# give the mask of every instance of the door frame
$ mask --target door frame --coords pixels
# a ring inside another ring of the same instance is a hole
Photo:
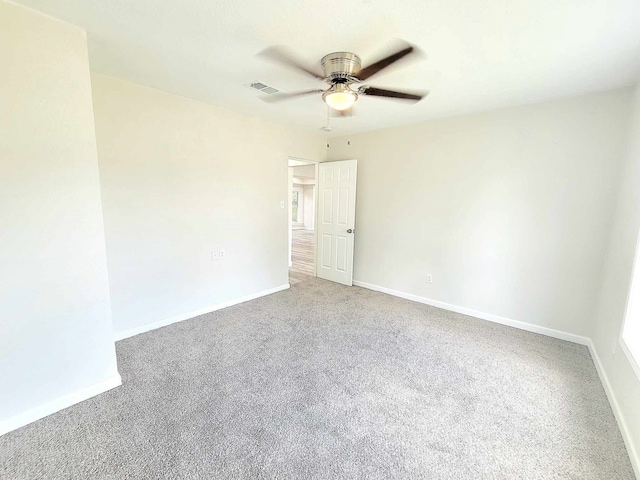
[[[292,162],[300,164],[315,165],[315,172],[314,172],[316,184],[315,185],[313,197],[314,219],[314,233],[313,237],[314,241],[314,277],[317,276],[317,262],[316,258],[317,250],[317,237],[318,217],[317,213],[318,201],[318,191],[319,161],[312,160],[290,156],[287,159],[287,173],[290,166],[302,166],[300,165],[291,165]],[[288,182],[288,195],[287,193],[288,202],[288,268],[291,268],[292,252],[292,183],[289,182],[290,178],[287,174]]]

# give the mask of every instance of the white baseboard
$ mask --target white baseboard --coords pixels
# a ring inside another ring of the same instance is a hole
[[[119,386],[122,384],[120,375],[116,374],[108,379],[72,393],[63,396],[39,406],[31,409],[0,422],[0,436],[52,414]]]
[[[596,369],[601,381],[622,435],[634,471],[637,478],[640,479],[640,459],[638,452],[631,436],[626,422],[601,361],[593,342],[589,339],[588,347]]]
[[[204,308],[174,316],[127,330],[120,332],[115,332],[114,337],[115,341],[121,340],[143,333],[163,327],[201,315],[205,314],[241,303],[291,288],[289,283],[265,290],[225,302],[209,306]]]
[[[589,345],[591,340],[587,337],[573,334],[508,318],[454,305],[424,297],[354,280],[352,284],[368,289],[380,292],[443,309],[504,325],[540,334],[583,345]]]

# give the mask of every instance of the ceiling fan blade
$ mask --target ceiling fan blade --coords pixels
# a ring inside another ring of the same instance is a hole
[[[273,103],[281,101],[289,100],[293,99],[307,95],[325,92],[321,89],[314,89],[310,90],[288,93],[278,93],[266,96],[259,97],[264,101],[268,103]]]
[[[404,57],[416,51],[415,47],[409,44],[405,44],[403,48],[390,55],[389,55],[366,67],[361,69],[357,75],[358,79],[363,80],[367,79]]]
[[[258,56],[261,56],[267,59],[285,66],[291,68],[301,71],[317,79],[323,80],[324,76],[317,72],[305,66],[301,61],[296,58],[294,54],[284,47],[280,46],[270,46],[258,53]]]
[[[418,102],[428,94],[428,92],[422,93],[423,92],[417,93],[402,92],[389,90],[373,87],[364,87],[359,90],[359,94],[360,93],[367,96],[375,96],[405,100],[414,102]]]

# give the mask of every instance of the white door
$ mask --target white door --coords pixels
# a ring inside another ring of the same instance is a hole
[[[353,277],[353,259],[354,245],[357,160],[344,160],[346,161],[325,162],[319,164],[318,193],[318,202],[316,272],[318,277],[351,286]]]

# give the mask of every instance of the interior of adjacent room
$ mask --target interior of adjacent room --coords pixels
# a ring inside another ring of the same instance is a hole
[[[290,279],[296,280],[298,274],[315,276],[315,251],[316,237],[315,233],[316,189],[316,163],[290,158],[288,162],[290,175],[291,203],[291,219],[290,232],[291,242]]]

